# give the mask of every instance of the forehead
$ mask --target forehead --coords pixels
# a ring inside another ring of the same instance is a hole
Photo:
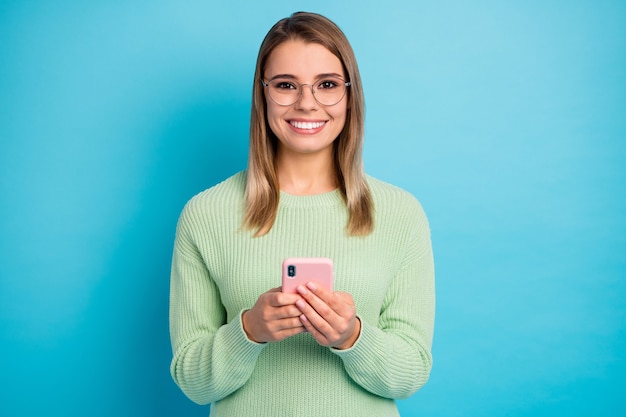
[[[342,63],[334,54],[321,44],[313,43],[308,43],[301,40],[290,40],[282,43],[273,49],[266,62],[265,69],[265,76],[270,78],[278,74],[289,74],[299,79],[306,80],[312,79],[321,74],[335,73],[342,76],[345,76]]]

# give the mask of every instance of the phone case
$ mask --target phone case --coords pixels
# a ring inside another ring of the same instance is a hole
[[[327,258],[289,258],[284,260],[282,267],[282,291],[285,293],[297,293],[296,288],[300,285],[305,285],[309,282],[314,281],[330,291],[333,289],[333,263],[331,259]]]

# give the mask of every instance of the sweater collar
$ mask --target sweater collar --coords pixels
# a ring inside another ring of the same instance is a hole
[[[280,206],[287,207],[300,207],[304,208],[309,207],[328,207],[342,205],[345,203],[339,188],[332,191],[324,193],[311,195],[295,195],[286,193],[281,191],[280,194]]]

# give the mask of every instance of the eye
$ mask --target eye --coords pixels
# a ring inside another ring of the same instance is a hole
[[[319,82],[317,88],[320,89],[331,89],[335,88],[339,85],[339,81],[328,79],[330,80],[323,80]]]
[[[276,80],[272,82],[274,88],[280,90],[288,90],[297,89],[297,87],[291,82],[284,80]]]

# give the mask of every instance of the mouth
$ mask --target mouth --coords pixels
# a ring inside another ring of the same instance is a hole
[[[327,122],[325,121],[304,121],[290,120],[289,123],[292,127],[300,131],[304,131],[313,132],[317,131],[324,127]]]

